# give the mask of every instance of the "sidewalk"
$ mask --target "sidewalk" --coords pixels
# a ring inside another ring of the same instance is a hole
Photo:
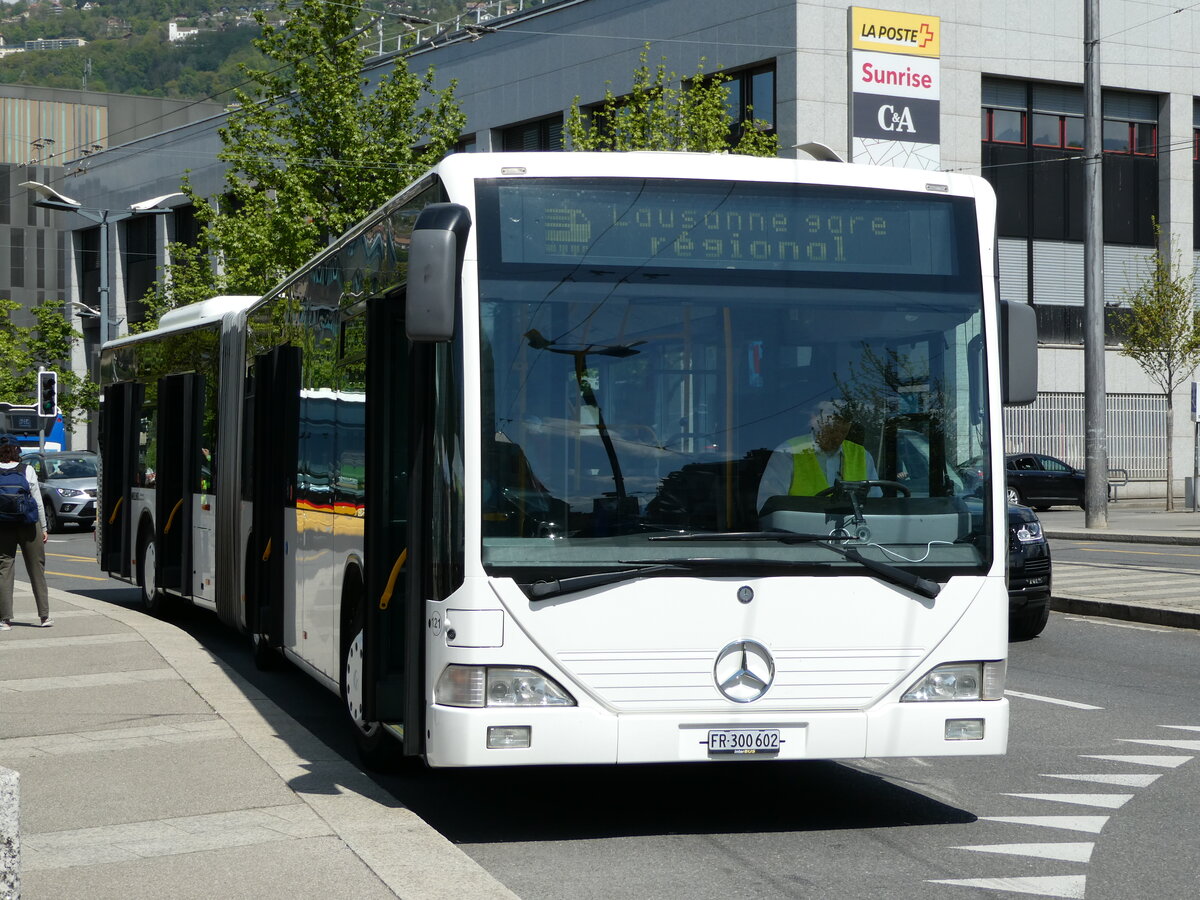
[[[1192,568],[1173,567],[1166,557],[1161,567],[1130,566],[1098,553],[1096,563],[1070,563],[1054,560],[1051,606],[1054,610],[1164,626],[1200,629],[1200,578]],[[1163,502],[1121,501],[1109,504],[1107,529],[1087,529],[1083,509],[1062,507],[1038,513],[1053,551],[1055,540],[1119,542],[1164,545],[1186,553],[1185,547],[1200,547],[1200,514],[1182,509],[1166,513]]]
[[[13,629],[0,635],[0,767],[19,771],[21,900],[172,898],[433,898],[516,898],[504,886],[350,763],[338,756],[180,629],[137,612],[62,591],[51,590],[52,629],[25,628],[36,620],[31,592],[18,581]]]

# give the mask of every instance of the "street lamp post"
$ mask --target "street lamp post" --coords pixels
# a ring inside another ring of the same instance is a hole
[[[99,225],[99,259],[100,279],[99,292],[100,346],[113,338],[112,326],[114,319],[110,295],[111,289],[109,271],[109,225],[141,215],[161,215],[170,213],[172,209],[162,206],[163,201],[182,194],[175,192],[132,204],[126,209],[117,211],[87,207],[44,184],[28,180],[18,185],[34,191],[39,197],[31,202],[37,207],[74,212]]]

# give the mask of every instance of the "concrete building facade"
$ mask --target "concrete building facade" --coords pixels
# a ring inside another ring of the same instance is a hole
[[[584,108],[627,89],[641,53],[685,77],[720,70],[731,77],[730,112],[763,120],[778,134],[783,155],[800,155],[797,145],[818,140],[846,159],[861,151],[863,57],[857,56],[855,24],[865,11],[835,0],[749,0],[732,4],[704,0],[561,0],[532,5],[527,1],[476,28],[445,31],[404,54],[414,71],[434,67],[439,87],[454,81],[468,123],[461,150],[563,150],[565,117],[577,99]],[[936,25],[939,47],[932,63],[911,46],[899,46],[897,96],[915,98],[935,109],[933,151],[912,159],[986,177],[998,190],[1001,294],[1034,304],[1040,321],[1040,400],[1032,409],[1010,411],[1008,449],[1046,452],[1083,465],[1082,238],[1084,1],[889,0],[879,15],[904,15]],[[1161,224],[1164,250],[1190,270],[1200,249],[1196,218],[1200,136],[1200,10],[1106,0],[1101,11],[1099,57],[1104,94],[1105,286],[1111,330],[1107,365],[1110,465],[1127,471],[1131,483],[1120,496],[1162,496],[1169,484],[1178,495],[1192,472],[1194,440],[1186,383],[1176,391],[1174,434],[1166,434],[1165,397],[1135,364],[1119,354],[1119,305],[1144,274],[1155,243],[1153,221]],[[113,209],[176,190],[184,170],[201,190],[219,191],[223,175],[213,119],[113,144],[93,157],[65,192],[89,206]],[[134,245],[149,239],[156,266],[163,262],[165,242],[186,232],[187,210],[156,220],[152,236],[135,218],[118,229],[113,286],[117,315],[134,313],[144,280],[130,267]],[[64,279],[73,299],[95,300],[79,254],[89,226],[62,217],[57,224],[76,233],[62,245]],[[881,102],[870,109],[882,127],[902,125],[909,103],[891,104],[895,119],[884,121]],[[908,91],[926,71],[937,81],[933,100]],[[377,56],[366,73],[373,79],[396,63],[396,52]],[[1167,441],[1174,447],[1174,472],[1164,469]]]

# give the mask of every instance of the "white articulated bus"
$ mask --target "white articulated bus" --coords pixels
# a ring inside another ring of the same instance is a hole
[[[189,600],[249,634],[261,661],[282,655],[342,696],[363,757],[373,763],[417,755],[435,767],[996,754],[1006,750],[1007,558],[1003,477],[978,479],[979,458],[1002,474],[1001,402],[1030,402],[1037,371],[1031,309],[996,298],[993,191],[980,179],[963,175],[724,155],[535,153],[452,155],[262,298],[223,297],[165,314],[158,329],[104,347],[100,562],[114,576],[139,584],[148,607]],[[842,466],[817,491],[803,451],[819,400],[842,422]],[[773,489],[763,473],[782,458],[786,477]]]

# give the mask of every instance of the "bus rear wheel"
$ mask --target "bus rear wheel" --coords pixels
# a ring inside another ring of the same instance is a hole
[[[360,601],[356,606],[350,626],[342,637],[340,693],[343,704],[361,760],[367,768],[377,771],[395,771],[401,763],[401,746],[389,736],[383,723],[365,721],[363,714],[363,695],[365,683],[364,651],[365,647],[365,611]]]

